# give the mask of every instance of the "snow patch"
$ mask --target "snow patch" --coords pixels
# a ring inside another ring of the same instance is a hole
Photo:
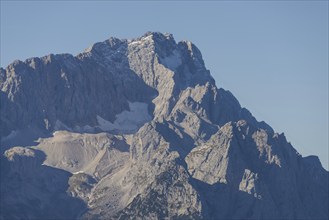
[[[61,130],[66,130],[71,131],[71,129],[66,125],[59,120],[56,120],[54,127],[55,132],[56,131]]]
[[[174,50],[172,55],[168,56],[169,57],[161,58],[160,60],[163,65],[172,70],[174,70],[182,64],[182,61],[180,53],[176,50]]]
[[[141,42],[139,41],[133,41],[128,43],[130,44],[128,45],[133,45],[138,44]]]
[[[1,141],[5,141],[15,138],[19,133],[19,131],[14,130],[10,132],[10,134],[2,138],[1,137]]]
[[[91,125],[87,125],[83,126],[75,126],[73,130],[77,132],[86,132],[91,133],[95,132],[95,128],[90,126]]]
[[[152,40],[152,35],[148,35],[148,36],[141,38],[144,40]]]
[[[54,127],[54,134],[58,131],[64,130],[76,132],[86,132],[91,133],[95,132],[95,128],[91,126],[87,125],[83,126],[76,126],[73,128],[70,127],[65,124],[59,120],[56,120]]]
[[[128,42],[129,45],[133,45],[138,44],[144,45],[145,42],[148,41],[152,40],[152,35],[150,35],[145,37],[144,37],[139,40],[135,40]]]
[[[97,127],[104,131],[109,131],[116,130],[120,132],[133,132],[137,130],[141,125],[153,119],[152,118],[149,114],[148,111],[148,104],[140,102],[129,102],[129,105],[130,111],[124,111],[119,114],[116,115],[116,120],[112,123],[108,121],[97,115],[97,119],[99,126]]]

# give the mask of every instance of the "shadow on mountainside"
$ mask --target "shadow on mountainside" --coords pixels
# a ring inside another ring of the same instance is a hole
[[[192,178],[191,177],[190,182],[192,185],[199,193],[203,208],[203,218],[217,220],[221,219],[225,220],[232,219],[279,219],[279,216],[276,210],[267,208],[269,200],[261,198],[258,198],[251,194],[242,191],[230,185],[222,183],[216,183],[212,185],[196,179]]]
[[[0,95],[1,104],[0,109],[1,116],[0,121],[1,125],[0,130],[2,138],[8,135],[13,131],[27,129],[30,127],[36,127],[43,131],[53,132],[56,128],[56,123],[60,122],[65,125],[60,129],[67,130],[74,129],[77,126],[81,128],[85,126],[95,127],[98,125],[97,115],[109,122],[114,122],[116,115],[124,111],[129,111],[129,102],[141,102],[149,104],[148,109],[151,116],[155,107],[151,100],[157,95],[157,91],[153,88],[145,83],[131,68],[126,53],[128,47],[127,42],[117,40],[107,41],[93,47],[89,54],[82,53],[75,57],[67,54],[51,55],[40,58],[33,58],[23,62],[17,62],[10,65],[15,71],[3,84],[5,86]],[[89,131],[87,129],[82,131],[84,133],[97,133],[102,130]],[[36,65],[35,69],[31,67],[32,60]],[[32,86],[31,82],[38,82]]]
[[[38,150],[29,149],[33,156],[21,152],[23,148],[12,148],[7,156],[1,155],[1,201],[0,218],[7,219],[74,219],[78,217],[82,211],[86,210],[86,205],[79,199],[71,197],[67,193],[69,178],[73,175],[68,172],[41,164],[47,156],[44,153]]]
[[[39,144],[38,141],[39,138],[48,138],[53,136],[51,133],[43,131],[35,127],[30,127],[25,129],[17,131],[12,132],[12,133],[13,134],[8,137],[4,138],[2,137],[1,139],[0,152],[2,154],[7,150],[12,147],[19,146],[23,147],[36,146]]]

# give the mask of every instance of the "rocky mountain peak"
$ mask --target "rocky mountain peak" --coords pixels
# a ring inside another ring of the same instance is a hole
[[[189,41],[176,42],[172,35],[149,31],[141,37],[129,40],[113,38],[94,44],[76,56],[66,54],[50,55],[12,63],[5,69],[0,69],[0,92],[1,182],[1,206],[0,219],[21,219],[27,217],[45,219],[51,216],[57,219],[134,219],[138,218],[157,219],[189,218],[194,219],[328,219],[328,172],[324,170],[316,157],[302,157],[286,139],[283,134],[277,134],[266,122],[260,122],[246,109],[242,107],[232,93],[216,86],[215,82],[206,67],[199,49]]]

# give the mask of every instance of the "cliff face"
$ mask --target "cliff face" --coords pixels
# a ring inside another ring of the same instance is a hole
[[[24,62],[16,61],[5,69],[0,69],[1,107],[1,145],[3,153],[1,171],[1,217],[6,218],[18,218],[25,215],[29,218],[52,216],[56,212],[56,218],[81,218],[85,219],[134,218],[161,219],[166,218],[247,219],[328,219],[328,172],[323,169],[317,157],[302,157],[287,141],[283,134],[278,134],[266,123],[257,121],[248,110],[244,109],[230,92],[217,88],[213,79],[206,68],[200,52],[190,41],[176,43],[171,34],[150,33],[134,40],[121,40],[114,38],[93,45],[75,57],[67,54],[28,59]],[[51,197],[55,186],[64,207],[52,208]],[[21,216],[14,214],[13,206],[22,207]],[[62,185],[49,181],[48,175],[59,181]],[[33,203],[41,204],[32,209],[30,202],[33,194]],[[18,186],[13,194],[12,185]],[[37,188],[42,183],[45,189]]]

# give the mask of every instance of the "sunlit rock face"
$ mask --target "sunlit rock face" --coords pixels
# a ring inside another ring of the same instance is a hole
[[[53,55],[14,62],[5,69],[0,69],[0,92],[1,178],[1,200],[0,219],[175,219],[179,218],[202,219],[328,219],[328,173],[321,165],[317,157],[313,156],[303,158],[287,141],[284,135],[275,133],[271,127],[264,122],[258,122],[247,109],[241,107],[236,98],[228,91],[216,87],[214,80],[205,66],[201,53],[195,45],[188,41],[176,42],[171,34],[149,32],[139,38],[128,40],[113,38],[95,44],[76,56],[67,54]]]

